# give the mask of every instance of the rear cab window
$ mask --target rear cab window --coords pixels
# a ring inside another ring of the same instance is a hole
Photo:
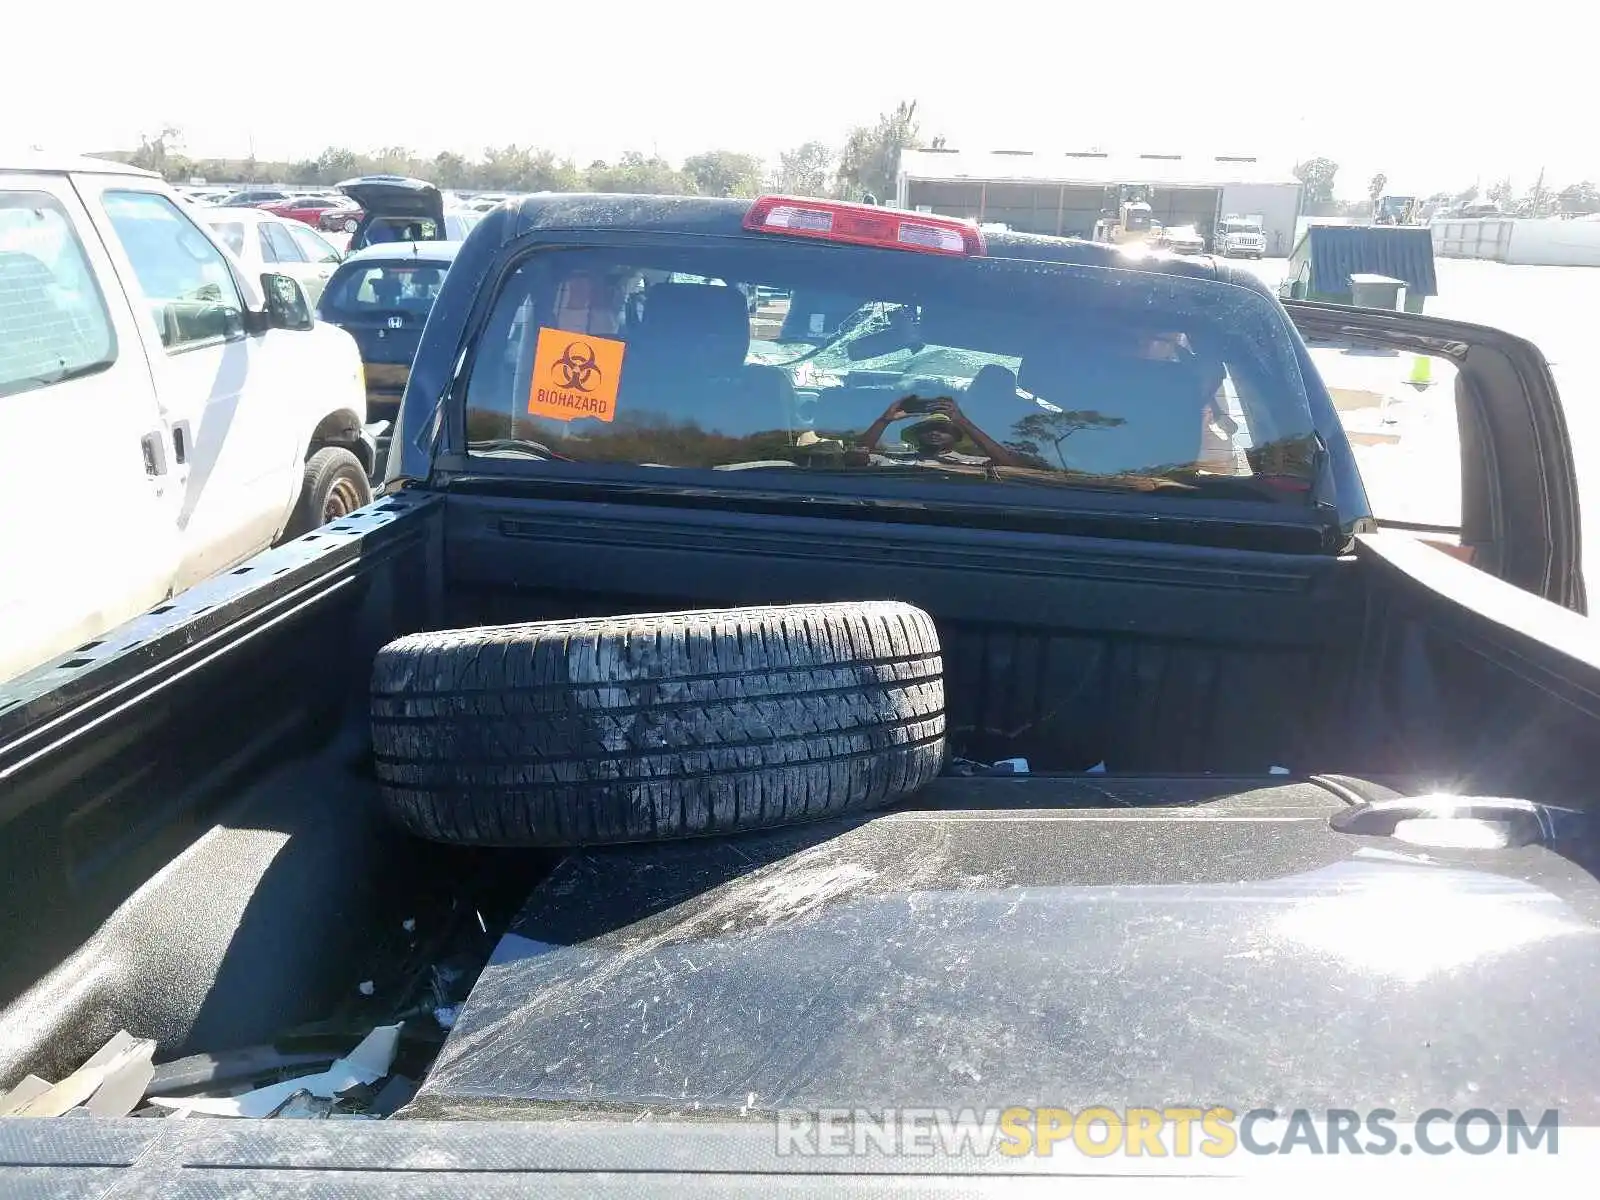
[[[999,489],[1011,504],[1031,490],[1080,486],[1308,506],[1320,450],[1285,319],[1268,298],[1234,285],[1166,275],[1000,258],[962,258],[854,247],[813,247],[776,239],[732,239],[713,247],[537,249],[508,274],[478,340],[467,377],[465,431],[469,455],[516,462],[515,470],[563,476],[718,472],[722,487],[789,480],[809,491]]]
[[[0,191],[0,331],[0,397],[99,372],[112,365],[116,357],[116,342],[105,300],[69,214],[54,197],[43,191]]]

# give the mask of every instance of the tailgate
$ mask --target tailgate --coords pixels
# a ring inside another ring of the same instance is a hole
[[[380,319],[356,321],[340,320],[339,324],[355,339],[363,362],[370,420],[396,420],[399,403],[408,379],[411,364],[416,352],[425,317],[391,315]]]

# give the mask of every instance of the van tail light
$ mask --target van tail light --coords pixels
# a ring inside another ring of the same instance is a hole
[[[746,230],[850,244],[958,256],[983,256],[986,252],[984,238],[976,227],[960,219],[906,212],[862,204],[782,196],[764,196],[754,201],[743,223]]]

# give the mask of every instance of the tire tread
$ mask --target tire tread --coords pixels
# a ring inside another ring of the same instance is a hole
[[[375,759],[385,805],[402,827],[431,840],[478,845],[561,846],[723,834],[838,816],[888,805],[926,785],[943,767],[945,725],[941,651],[932,618],[912,606],[885,601],[701,611],[439,631],[410,635],[385,646],[373,667],[372,710]]]

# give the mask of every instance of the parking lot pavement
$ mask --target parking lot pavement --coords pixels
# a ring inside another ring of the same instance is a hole
[[[1551,365],[1562,398],[1579,479],[1585,573],[1600,616],[1600,414],[1593,401],[1600,379],[1600,350],[1595,333],[1600,307],[1600,268],[1519,266],[1471,260],[1437,259],[1438,296],[1427,301],[1427,313],[1497,327],[1526,338],[1539,347]],[[1286,258],[1241,262],[1274,289],[1285,275]],[[1388,480],[1406,475],[1424,485],[1428,471],[1419,469],[1386,476]],[[1394,459],[1410,457],[1390,452]]]

